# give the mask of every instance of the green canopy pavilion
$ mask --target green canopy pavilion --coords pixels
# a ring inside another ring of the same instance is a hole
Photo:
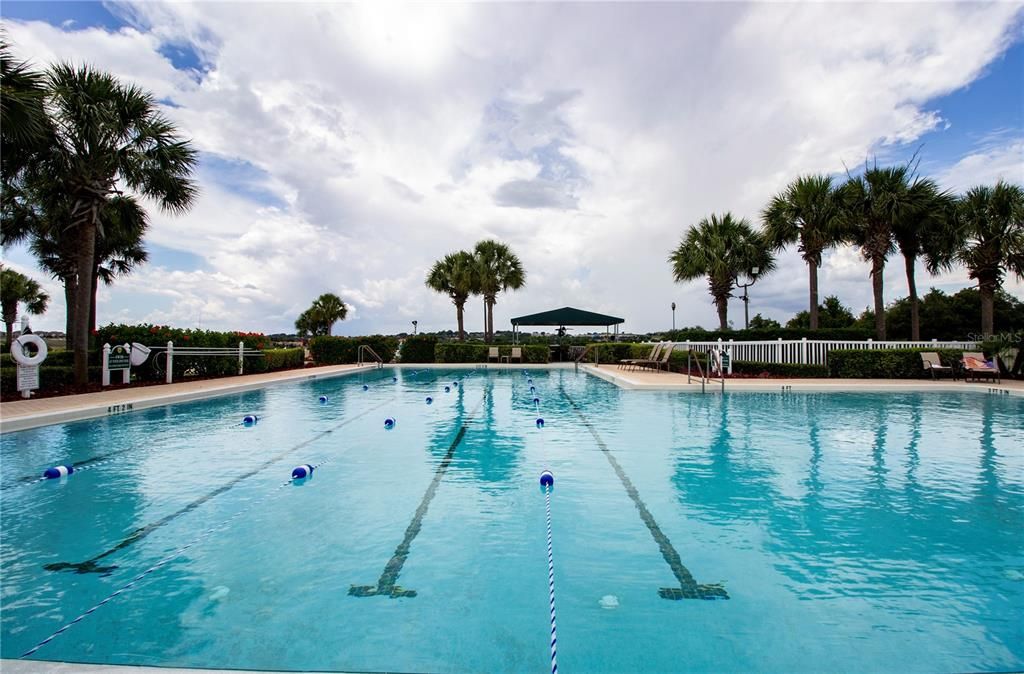
[[[516,342],[519,326],[558,326],[563,335],[565,326],[603,326],[608,330],[610,326],[615,326],[615,334],[618,335],[618,326],[626,321],[621,318],[569,307],[564,307],[559,309],[513,318],[511,320],[513,326],[514,342]]]

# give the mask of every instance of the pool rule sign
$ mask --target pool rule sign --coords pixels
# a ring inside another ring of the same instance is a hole
[[[131,346],[127,343],[123,345],[116,345],[112,347],[108,344],[104,344],[103,353],[102,386],[106,386],[110,385],[110,373],[113,371],[122,371],[122,383],[130,383]]]
[[[24,399],[31,397],[31,391],[39,388],[39,365],[45,360],[48,350],[45,341],[36,335],[29,333],[20,336],[12,343],[11,356],[17,364],[17,382],[16,387]]]

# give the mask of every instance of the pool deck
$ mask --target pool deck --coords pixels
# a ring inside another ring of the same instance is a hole
[[[117,414],[173,403],[213,397],[261,388],[277,383],[337,376],[349,373],[372,370],[374,366],[336,365],[226,378],[121,389],[77,395],[15,401],[0,403],[0,432],[10,432],[57,423]],[[968,382],[951,380],[823,379],[726,379],[725,390],[731,392],[762,392],[805,391],[828,392],[876,391],[900,392],[923,391],[972,391],[982,393],[1024,396],[1024,380]],[[628,390],[694,392],[702,391],[700,380],[694,377],[689,380],[686,374],[638,370],[628,371],[611,364],[597,366],[589,364],[579,366],[581,370]],[[455,368],[499,370],[508,369],[572,369],[574,365],[567,363],[533,365],[421,364],[404,366],[418,369]],[[709,393],[722,392],[720,380],[709,380],[703,389]]]
[[[64,422],[116,414],[173,403],[208,398],[261,388],[277,383],[331,377],[353,372],[374,370],[373,365],[335,365],[207,380],[128,388],[85,394],[22,400],[0,403],[0,432],[7,432]]]

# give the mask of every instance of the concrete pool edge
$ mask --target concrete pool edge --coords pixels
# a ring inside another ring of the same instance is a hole
[[[373,365],[338,365],[216,379],[132,388],[35,400],[13,401],[0,404],[0,433],[19,431],[55,424],[121,414],[171,404],[211,398],[268,387],[272,385],[341,376],[375,370]]]
[[[375,370],[375,365],[354,365],[348,364],[173,384],[23,401],[13,401],[0,404],[0,433],[24,430],[55,424],[126,413],[169,404],[199,400],[268,387],[276,384],[341,376]],[[964,392],[1024,396],[1024,381],[1006,380],[999,384],[943,380],[797,379],[728,379],[724,389],[729,392]],[[603,365],[579,365],[579,370],[613,384],[624,390],[700,393],[701,383],[687,383],[685,374],[648,371],[621,371],[611,364]],[[458,369],[482,371],[575,369],[574,363],[441,363],[409,364],[387,364],[386,368],[415,370]],[[708,383],[707,393],[720,393],[720,383]]]
[[[1020,396],[1024,396],[1024,381],[1006,380],[998,384],[991,382],[970,382],[946,380],[848,379],[726,379],[725,392],[760,392],[764,393],[793,392],[966,392]],[[579,369],[627,390],[681,392],[701,392],[701,385],[696,377],[688,384],[685,374],[648,371],[619,371],[614,365],[598,366],[587,364]],[[716,380],[707,383],[706,388],[707,393],[721,393],[721,383]]]

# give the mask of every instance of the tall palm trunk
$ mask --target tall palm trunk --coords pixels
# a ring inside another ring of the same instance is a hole
[[[911,320],[911,341],[920,341],[919,299],[916,286],[915,271],[915,256],[909,255],[904,255],[906,273],[910,304]]]
[[[16,308],[13,313],[4,315],[3,320],[5,324],[6,334],[6,338],[5,342],[8,352],[12,351],[13,330],[13,326],[16,320]]]
[[[810,303],[809,310],[810,330],[817,330],[819,326],[819,310],[818,287],[818,264],[813,260],[808,261],[809,279],[809,296]]]
[[[77,285],[73,334],[74,344],[74,374],[76,386],[85,386],[88,382],[88,349],[90,306],[92,294],[92,284],[88,282],[94,265],[95,249],[97,227],[95,218],[90,215],[80,219],[78,229],[79,247],[77,265],[77,274],[79,282]]]
[[[994,297],[995,291],[998,285],[997,278],[994,274],[985,273],[978,275],[980,299],[981,301],[981,315],[983,339],[987,340],[993,338],[994,332]]]
[[[464,322],[464,310],[465,300],[458,301],[454,301],[457,311],[458,337],[459,341],[465,341]]]
[[[871,273],[873,290],[875,319],[876,339],[883,342],[886,338],[886,326],[883,290],[883,278],[885,261],[884,256],[874,256],[872,259],[872,268]]]
[[[74,311],[77,294],[77,276],[69,276],[64,279],[64,288],[66,311],[65,346],[66,350],[73,351],[74,345]]]
[[[487,295],[485,298],[486,311],[485,312],[485,342],[490,343],[494,340],[493,325],[493,307],[496,302],[495,296]]]
[[[89,318],[89,342],[92,342],[92,336],[96,333],[97,301],[99,277],[98,268],[94,265],[91,277],[90,315]],[[96,345],[90,343],[89,347],[94,349]]]

